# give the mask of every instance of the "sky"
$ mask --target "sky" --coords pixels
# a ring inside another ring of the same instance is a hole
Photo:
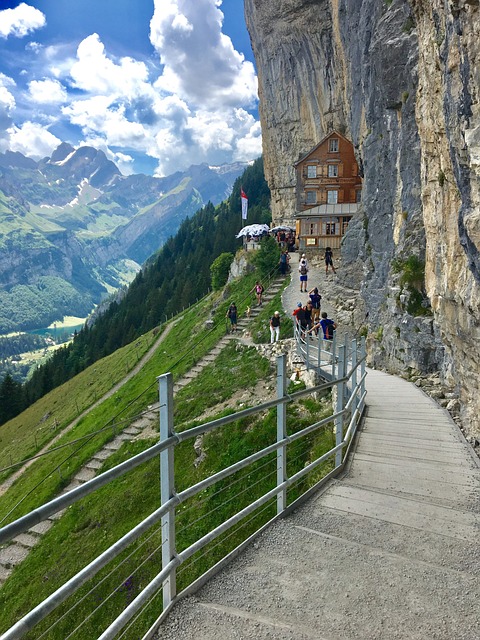
[[[140,172],[163,176],[202,162],[212,165],[253,160],[261,154],[261,132],[258,117],[257,78],[243,12],[243,0],[24,0],[0,0],[0,152],[18,151],[37,160],[47,156],[64,140],[76,147],[86,144],[103,150],[125,175]]]

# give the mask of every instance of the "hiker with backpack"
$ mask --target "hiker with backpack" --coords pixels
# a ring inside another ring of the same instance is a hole
[[[322,328],[323,334],[324,339],[329,341],[333,340],[334,336],[334,332],[337,327],[336,323],[331,319],[329,319],[326,312],[322,312],[321,317],[323,318],[309,330],[309,334],[313,331],[317,332],[320,327]]]
[[[337,327],[336,323],[331,319],[329,319],[326,312],[322,312],[321,316],[322,318],[319,323],[323,331],[324,339],[329,340],[333,340],[334,336],[334,332]]]
[[[299,264],[298,270],[300,275],[300,292],[307,292],[308,270],[308,263],[305,254],[302,254]]]
[[[322,297],[319,292],[317,287],[316,287],[309,291],[309,297],[311,301],[313,310],[312,315],[312,321],[314,325],[320,320],[321,302]]]

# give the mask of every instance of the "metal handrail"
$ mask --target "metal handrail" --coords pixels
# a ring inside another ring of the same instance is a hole
[[[335,456],[335,468],[337,472],[343,467],[342,452],[354,436],[365,405],[365,342],[363,338],[360,349],[355,341],[356,362],[349,368],[346,356],[346,348],[332,349],[334,360],[338,358],[340,377],[292,394],[287,394],[286,362],[285,355],[277,357],[277,397],[259,405],[179,433],[173,432],[173,375],[169,373],[159,377],[160,393],[160,421],[161,441],[145,451],[26,515],[0,530],[0,542],[6,541],[52,514],[75,502],[158,454],[161,458],[161,487],[162,505],[32,610],[1,636],[1,640],[12,640],[21,638],[47,615],[55,609],[148,529],[161,520],[162,524],[162,570],[109,627],[98,637],[102,640],[112,639],[159,589],[163,588],[164,610],[169,610],[172,603],[182,596],[176,594],[176,570],[179,565],[214,539],[270,500],[277,498],[277,517],[286,510],[286,490],[329,458]],[[209,432],[229,423],[273,407],[277,407],[277,441],[176,494],[173,485],[173,451],[179,443]],[[277,457],[277,485],[178,554],[176,549],[175,532],[175,507],[209,487],[276,451]],[[314,392],[329,389],[337,386],[337,408],[331,415],[291,435],[286,434],[286,404]],[[289,444],[318,430],[333,420],[336,426],[337,440],[334,447],[290,477],[286,474],[286,452]],[[356,369],[361,366],[361,378],[353,385],[347,402],[343,391],[356,375]],[[349,415],[348,425],[344,425],[344,418]]]

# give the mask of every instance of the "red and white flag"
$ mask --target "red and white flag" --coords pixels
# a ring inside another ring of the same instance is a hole
[[[243,188],[241,188],[241,195],[242,215],[242,219],[245,220],[247,219],[248,204],[248,200],[247,196],[243,190]]]

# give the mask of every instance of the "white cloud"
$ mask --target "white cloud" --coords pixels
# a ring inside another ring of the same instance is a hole
[[[5,147],[1,131],[11,140],[11,148],[35,157],[47,156],[59,142],[48,130],[33,121],[54,122],[64,130],[71,125],[77,144],[89,144],[103,150],[125,173],[131,173],[134,160],[143,153],[158,161],[157,174],[165,175],[201,162],[218,165],[236,160],[251,160],[261,153],[260,125],[247,109],[255,108],[257,100],[257,84],[253,65],[234,49],[231,39],[222,33],[223,16],[220,0],[155,0],[155,7],[151,25],[151,40],[156,48],[159,62],[155,71],[152,62],[110,55],[98,34],[93,33],[78,43],[62,41],[33,43],[27,48],[33,61],[28,74],[28,92],[23,91],[11,80],[0,79],[0,148]],[[13,111],[25,117],[26,123],[12,125]],[[84,140],[77,140],[79,128]],[[26,116],[29,107],[33,115]]]
[[[52,151],[62,142],[39,123],[27,121],[20,127],[14,126],[9,130],[10,138],[10,144],[9,148],[13,151],[18,151],[27,156],[38,159],[51,155]]]
[[[30,95],[35,102],[45,104],[61,104],[67,102],[67,91],[59,81],[55,79],[48,79],[48,78],[41,81],[31,81],[28,86],[29,86]]]
[[[121,58],[119,65],[106,56],[104,46],[97,34],[93,34],[83,40],[77,48],[77,60],[69,70],[75,87],[91,94],[117,96],[122,96],[131,99],[142,94],[145,90],[148,77],[148,70],[145,64],[128,57]]]
[[[223,14],[218,7],[221,3],[211,0],[155,0],[155,12],[150,24],[150,39],[159,54],[164,69],[155,86],[160,90],[176,94],[199,107],[253,105],[257,96],[257,83],[253,65],[240,53],[235,50],[230,37],[222,33]]]
[[[37,9],[24,3],[20,3],[15,9],[6,9],[0,12],[0,37],[6,38],[11,35],[15,37],[23,37],[35,30],[44,26],[46,22],[44,14]]]

